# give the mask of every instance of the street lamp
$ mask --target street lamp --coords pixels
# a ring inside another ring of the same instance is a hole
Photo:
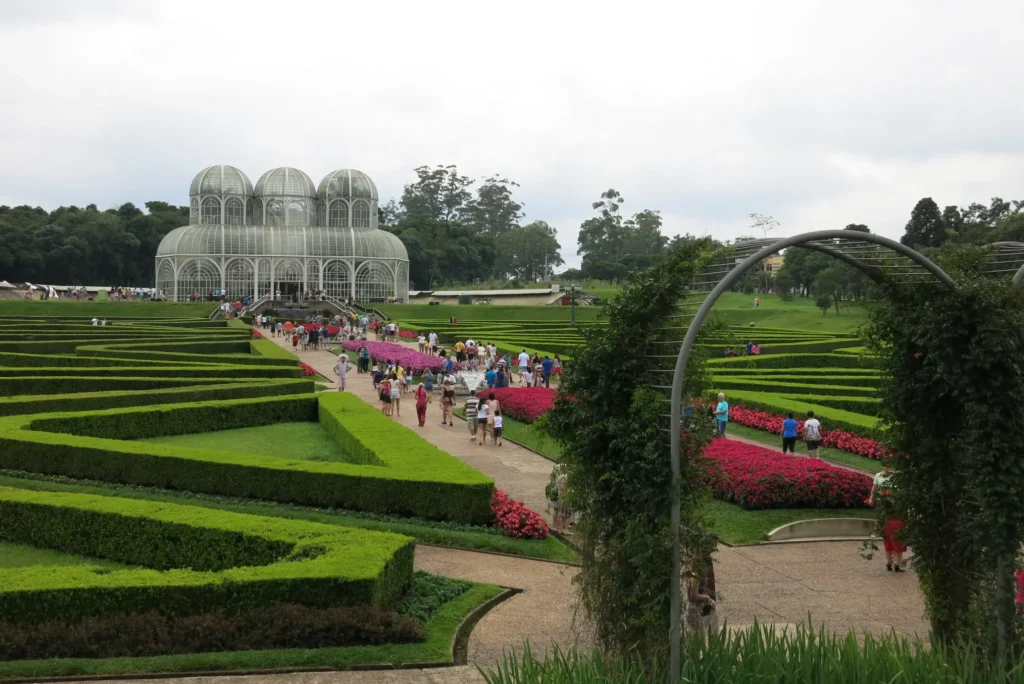
[[[576,283],[570,283],[569,292],[570,301],[571,305],[571,320],[570,325],[575,326],[576,324],[575,315],[575,311],[577,291],[577,287]]]

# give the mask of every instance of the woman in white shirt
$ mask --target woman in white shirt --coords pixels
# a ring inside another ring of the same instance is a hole
[[[807,444],[808,454],[811,458],[818,458],[818,450],[821,440],[821,427],[820,423],[814,416],[814,411],[808,411],[808,417],[804,424],[804,436]]]

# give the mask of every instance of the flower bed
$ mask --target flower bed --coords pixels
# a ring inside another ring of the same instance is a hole
[[[764,448],[741,442],[720,438],[716,438],[705,450],[705,466],[715,498],[737,504],[747,509],[810,507],[817,508],[863,508],[871,489],[872,481],[869,476],[833,466],[819,460],[786,455]]]
[[[383,342],[354,340],[343,342],[342,347],[351,351],[356,351],[362,346],[366,346],[372,358],[379,360],[398,363],[404,367],[411,367],[414,374],[422,374],[426,369],[439,370],[443,366],[440,358],[421,353],[398,344]]]
[[[252,338],[257,339],[259,339],[263,337],[263,336],[259,330],[253,329],[252,332]]]
[[[317,372],[309,365],[302,362],[299,362],[298,364],[301,370],[303,376],[308,377],[316,376]]]
[[[857,435],[843,430],[827,430],[823,429],[821,445],[834,448],[873,459],[882,459],[887,456],[887,452],[882,444],[875,440]],[[730,421],[740,425],[770,432],[777,435],[781,435],[784,416],[742,406],[736,405],[730,407]],[[798,435],[803,436],[804,420],[798,420]]]
[[[414,331],[410,330],[400,330],[398,334],[399,337],[404,338],[410,339],[414,339],[418,338],[418,334]]]
[[[530,509],[523,503],[510,498],[500,490],[495,490],[492,499],[492,509],[498,526],[509,536],[525,539],[546,539],[549,535],[549,529],[547,524],[540,515]]]
[[[544,387],[517,388],[510,387],[492,390],[500,404],[503,413],[513,419],[528,423],[532,423],[552,409],[556,393],[555,389]]]

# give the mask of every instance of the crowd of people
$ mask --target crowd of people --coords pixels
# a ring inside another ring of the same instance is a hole
[[[752,341],[748,341],[745,347],[745,351],[748,356],[761,354],[761,349],[760,345]],[[731,345],[726,345],[724,352],[724,356],[727,358],[734,358],[740,355]]]

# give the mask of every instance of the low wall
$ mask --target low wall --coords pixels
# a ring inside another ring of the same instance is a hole
[[[768,540],[773,542],[817,538],[840,538],[861,539],[871,537],[875,526],[874,520],[867,518],[823,518],[798,521],[777,528],[768,533]]]

